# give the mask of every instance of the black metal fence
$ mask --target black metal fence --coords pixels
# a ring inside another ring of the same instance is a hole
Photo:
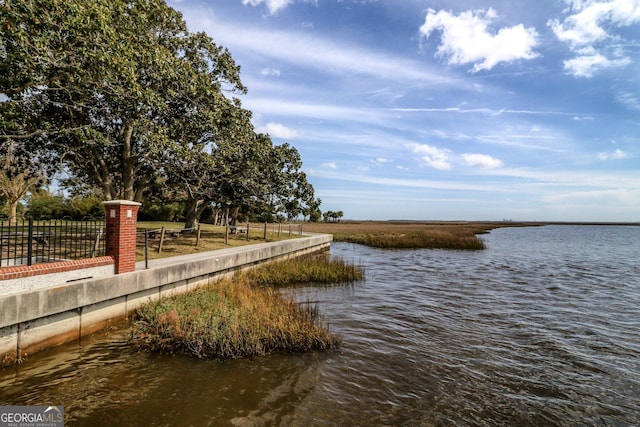
[[[30,218],[25,220],[0,219],[0,267],[19,265],[27,265],[64,260],[91,258],[105,255],[104,220],[89,219],[81,221],[65,220],[35,220]]]

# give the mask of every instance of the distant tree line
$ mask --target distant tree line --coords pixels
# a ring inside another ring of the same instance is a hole
[[[344,215],[342,211],[336,211],[338,212],[330,211],[330,210],[324,213],[323,214],[323,221],[326,222],[340,222],[343,216]]]
[[[298,151],[288,144],[274,145],[269,135],[256,132],[251,123],[251,112],[243,108],[237,96],[247,92],[240,79],[240,70],[228,50],[218,45],[204,33],[189,33],[181,14],[161,0],[8,0],[0,2],[0,201],[11,218],[16,216],[20,202],[29,192],[28,209],[34,213],[45,205],[65,207],[82,200],[92,202],[121,199],[143,202],[141,215],[153,218],[182,219],[192,228],[204,215],[214,219],[217,212],[229,209],[235,217],[262,221],[300,218],[317,221],[322,217],[319,200],[306,177]],[[55,178],[67,196],[54,196],[41,189]]]

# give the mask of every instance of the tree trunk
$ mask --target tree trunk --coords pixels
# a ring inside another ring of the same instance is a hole
[[[133,126],[127,124],[124,132],[123,139],[122,162],[123,172],[122,170],[123,188],[123,199],[128,200],[134,200],[135,196],[134,186],[135,184],[135,172],[131,143],[132,145]]]
[[[13,225],[17,224],[17,208],[19,200],[17,199],[13,200],[12,198],[12,200],[8,200],[9,206],[9,225]]]
[[[200,217],[207,205],[204,200],[200,200],[189,199],[186,201],[185,224],[185,229],[192,228],[196,228],[199,222]]]

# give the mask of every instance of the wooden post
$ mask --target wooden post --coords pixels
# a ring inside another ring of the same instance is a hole
[[[227,204],[226,210],[225,229],[225,245],[229,244],[228,243],[229,224],[229,207]]]
[[[196,240],[196,246],[199,246],[199,243],[201,235],[201,226],[202,225],[198,224]]]
[[[145,245],[144,249],[145,263],[145,269],[148,269],[148,257],[149,237],[149,230],[147,229],[145,229]]]
[[[265,221],[264,226],[264,239],[266,242],[267,236],[267,224]]]
[[[250,240],[249,238],[249,234],[250,226],[249,222],[247,222],[246,237],[247,242],[248,241]]]
[[[158,249],[158,253],[161,253],[162,251],[163,244],[165,235],[165,230],[164,226],[162,227],[161,228],[161,234]]]

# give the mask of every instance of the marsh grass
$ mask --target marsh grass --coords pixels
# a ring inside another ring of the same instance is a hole
[[[395,234],[382,234],[344,235],[333,238],[337,241],[343,241],[362,244],[373,247],[382,248],[389,248],[406,249],[417,248],[440,249],[467,250],[478,250],[485,249],[484,241],[476,235],[471,232],[453,232],[446,230],[429,230],[431,231],[414,232]]]
[[[132,332],[133,343],[139,350],[168,353],[186,353],[202,358],[216,358],[225,359],[260,356],[276,351],[305,351],[330,348],[339,344],[339,338],[333,335],[323,326],[316,307],[310,304],[298,304],[295,300],[285,298],[278,292],[268,287],[257,288],[236,279],[224,279],[210,286],[197,289],[193,292],[149,302],[138,309]]]
[[[329,254],[321,254],[312,256],[302,257],[269,263],[250,270],[243,270],[236,274],[239,280],[248,281],[257,286],[282,286],[303,283],[331,284],[352,283],[361,280],[364,276],[364,271],[362,267],[347,263],[343,259],[329,258]]]
[[[351,242],[379,248],[401,248],[405,249],[414,248],[469,250],[480,250],[485,248],[484,242],[478,235],[487,233],[494,228],[519,225],[521,224],[482,222],[475,223],[469,222],[442,222],[382,221],[364,221],[362,222],[348,222],[336,224],[305,224],[305,229],[312,232],[331,233],[335,242]]]
[[[304,282],[325,283],[352,282],[363,278],[363,270],[339,260],[330,260],[327,255],[292,259],[263,265],[250,270],[237,273],[233,278],[220,280],[209,286],[200,288],[193,292],[149,302],[138,308],[132,330],[132,342],[139,350],[169,353],[186,353],[202,358],[219,358],[224,359],[259,356],[278,351],[291,352],[328,349],[339,344],[339,337],[332,335],[324,325],[315,304],[307,303],[300,304],[291,298],[285,297],[274,289],[274,285],[281,285]]]

